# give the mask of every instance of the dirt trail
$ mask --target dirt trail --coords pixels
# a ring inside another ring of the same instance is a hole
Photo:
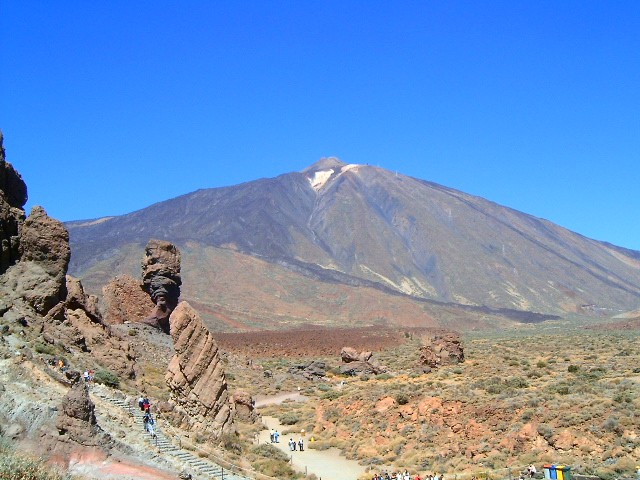
[[[274,445],[292,458],[292,465],[296,470],[309,474],[313,473],[321,480],[355,480],[366,471],[366,467],[360,465],[355,461],[346,459],[336,447],[326,450],[316,450],[307,448],[310,441],[310,435],[304,437],[305,451],[290,451],[288,444],[289,439],[299,440],[301,435],[297,435],[280,435],[280,442]],[[259,443],[270,443],[270,428],[282,432],[282,426],[276,417],[263,416],[262,421],[268,429],[260,432]]]
[[[298,392],[291,392],[289,393],[281,393],[276,395],[266,396],[257,395],[255,398],[255,407],[258,408],[263,407],[269,405],[280,404],[287,400],[303,402],[309,399],[303,395]]]

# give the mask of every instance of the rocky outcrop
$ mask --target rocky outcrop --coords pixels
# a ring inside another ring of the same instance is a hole
[[[79,382],[72,386],[63,399],[59,415],[56,422],[56,426],[60,435],[64,435],[70,440],[76,443],[86,446],[93,446],[100,445],[104,439],[102,433],[97,424],[95,413],[95,407],[89,396],[87,385],[83,382]]]
[[[102,303],[105,323],[110,324],[122,324],[128,321],[135,322],[142,322],[149,317],[149,312],[153,311],[155,306],[150,297],[143,289],[142,284],[134,278],[128,275],[119,275],[113,279],[106,285],[102,288]],[[160,328],[157,321],[150,320],[151,325]]]
[[[91,354],[91,363],[96,362],[116,374],[121,378],[135,378],[135,355],[128,341],[123,338],[103,323],[101,315],[97,307],[97,298],[92,295],[86,295],[80,281],[74,277],[66,276],[67,296],[65,300],[57,305],[46,315],[43,327],[43,336],[49,344],[59,345],[65,350],[70,352],[75,350]]]
[[[459,334],[453,332],[437,333],[430,337],[424,337],[422,340],[423,344],[420,348],[420,362],[427,367],[432,368],[436,368],[442,365],[449,365],[464,362],[464,352],[462,343]]]
[[[19,243],[20,257],[18,262],[10,267],[4,274],[1,282],[9,292],[10,298],[19,298],[23,299],[40,314],[45,314],[57,304],[66,298],[66,281],[65,276],[70,256],[68,233],[62,223],[48,216],[42,207],[34,207],[30,215],[21,227]]]
[[[236,391],[232,397],[232,402],[234,413],[234,417],[244,421],[253,423],[257,421],[259,417],[255,409],[253,397],[248,392],[242,391]]]
[[[289,368],[289,373],[296,375],[299,375],[308,380],[313,380],[322,378],[326,376],[326,363],[322,361],[311,361],[313,362],[298,364],[293,366]]]
[[[169,242],[151,239],[145,248],[145,255],[142,261],[143,288],[150,295],[155,307],[152,314],[146,318],[145,323],[158,324],[163,331],[169,334],[169,318],[171,313],[176,307],[179,301],[181,281],[180,270],[181,255],[177,247]]]
[[[352,347],[343,347],[341,351],[341,357],[343,364],[338,368],[341,374],[354,376],[364,374],[373,374],[377,375],[386,371],[387,370],[372,359],[372,352],[368,351],[364,351],[359,353]]]
[[[23,207],[27,200],[27,190],[26,185],[19,174],[10,163],[6,162],[2,131],[0,133],[0,275],[4,273],[9,267],[17,262],[19,258],[19,243],[20,227],[25,219],[25,213]]]
[[[204,325],[196,311],[187,302],[181,302],[171,314],[171,333],[174,343],[175,354],[169,364],[165,379],[169,387],[171,400],[176,406],[176,412],[181,413],[180,422],[184,428],[209,434],[215,438],[226,432],[233,431],[233,418],[225,376],[217,345],[212,335]]]

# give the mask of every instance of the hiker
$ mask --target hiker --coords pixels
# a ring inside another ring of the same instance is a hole
[[[527,469],[528,473],[530,478],[533,478],[537,472],[536,468],[532,463]]]
[[[147,424],[147,430],[149,434],[150,434],[152,438],[156,438],[156,434],[154,428],[154,421],[150,416],[149,421]]]
[[[83,377],[85,381],[85,383],[88,383],[89,381],[89,374],[88,370],[85,370],[83,373]]]
[[[143,400],[143,411],[148,412],[150,412],[150,403],[148,398],[146,396]]]
[[[303,440],[301,437],[298,442],[299,450],[300,452],[304,451],[304,445]]]
[[[144,400],[143,396],[140,396],[138,399],[138,404],[141,411],[144,411]]]
[[[275,442],[275,436],[274,431],[272,428],[270,431],[270,442],[273,443]]]
[[[147,412],[143,417],[143,427],[146,432],[148,429],[148,425],[150,418],[150,416]]]
[[[274,433],[274,437],[275,443],[279,443],[279,437],[280,435],[278,431],[276,430]]]

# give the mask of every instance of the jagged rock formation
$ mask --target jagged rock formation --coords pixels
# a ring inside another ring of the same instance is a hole
[[[118,275],[102,288],[102,303],[105,323],[110,324],[122,324],[128,321],[141,322],[148,318],[150,312],[154,310],[155,306],[150,297],[144,290],[140,281],[137,280],[129,275]],[[160,327],[156,322],[150,321],[153,326]]]
[[[68,439],[76,443],[86,446],[93,446],[100,445],[104,440],[102,433],[97,424],[95,413],[95,407],[89,396],[89,392],[87,386],[84,382],[80,382],[73,385],[63,399],[61,406],[59,415],[56,422],[56,426],[60,435],[66,435]]]
[[[61,345],[65,350],[70,351],[74,349],[91,354],[92,359],[123,378],[135,378],[135,355],[128,341],[123,338],[103,323],[101,315],[97,308],[97,298],[92,295],[86,295],[79,280],[67,275],[67,288],[68,294],[66,300],[57,305],[46,315],[43,327],[43,334],[49,343]]]
[[[171,333],[174,343],[175,354],[169,364],[165,379],[171,391],[171,400],[176,406],[176,410],[181,416],[180,421],[183,427],[208,434],[215,438],[226,432],[233,430],[233,418],[225,376],[217,345],[212,335],[204,325],[197,312],[186,302],[181,302],[171,314]]]
[[[437,334],[431,337],[427,337],[423,338],[423,344],[420,348],[420,363],[430,368],[436,368],[442,365],[449,365],[464,362],[464,351],[462,343],[458,334],[453,332],[446,332]]]
[[[4,273],[9,267],[19,260],[19,243],[20,227],[25,218],[23,207],[27,200],[27,188],[19,173],[5,159],[5,150],[3,146],[3,135],[0,130],[0,275]]]
[[[343,364],[339,367],[340,373],[347,375],[370,374],[379,374],[387,370],[372,360],[372,352],[368,351],[364,351],[359,353],[352,347],[343,347],[341,351],[341,357]]]
[[[181,280],[180,271],[181,256],[177,247],[169,242],[151,239],[145,249],[145,255],[142,261],[143,288],[150,296],[156,306],[153,312],[144,322],[152,324],[157,323],[164,332],[169,333],[169,318],[171,313],[176,307],[179,301]]]
[[[42,207],[34,207],[26,220],[22,208],[27,197],[26,186],[16,171],[4,158],[4,150],[0,148],[0,188],[0,224],[2,228],[3,256],[0,280],[1,316],[10,323],[19,323],[26,337],[33,337],[49,344],[58,345],[67,352],[91,352],[91,357],[85,360],[95,362],[123,376],[132,377],[134,373],[134,361],[128,342],[112,333],[102,321],[95,296],[86,295],[79,280],[66,275],[70,257],[69,237],[66,229],[62,223],[48,216]]]
[[[20,227],[20,235],[18,239],[20,255],[19,260],[6,270],[3,276],[3,283],[10,292],[9,297],[14,298],[22,298],[41,315],[45,314],[53,307],[66,298],[66,289],[65,276],[70,256],[70,250],[68,240],[68,233],[62,223],[48,216],[42,207],[34,207],[30,215]]]

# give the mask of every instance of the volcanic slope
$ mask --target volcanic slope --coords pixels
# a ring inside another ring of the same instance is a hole
[[[562,315],[570,312],[599,311],[613,314],[638,308],[640,304],[640,253],[584,237],[550,222],[450,188],[367,165],[348,165],[334,158],[321,160],[303,171],[222,188],[200,190],[123,216],[68,223],[72,248],[71,273],[81,277],[90,290],[121,271],[138,275],[138,253],[150,238],[168,239],[182,249],[195,277],[208,278],[218,268],[211,254],[211,247],[237,251],[319,281],[376,289],[419,299]],[[218,277],[213,283],[201,282],[196,290],[183,293],[190,299],[207,299],[212,304],[222,304],[216,298],[221,281]],[[227,281],[234,282],[234,271],[230,269]]]

